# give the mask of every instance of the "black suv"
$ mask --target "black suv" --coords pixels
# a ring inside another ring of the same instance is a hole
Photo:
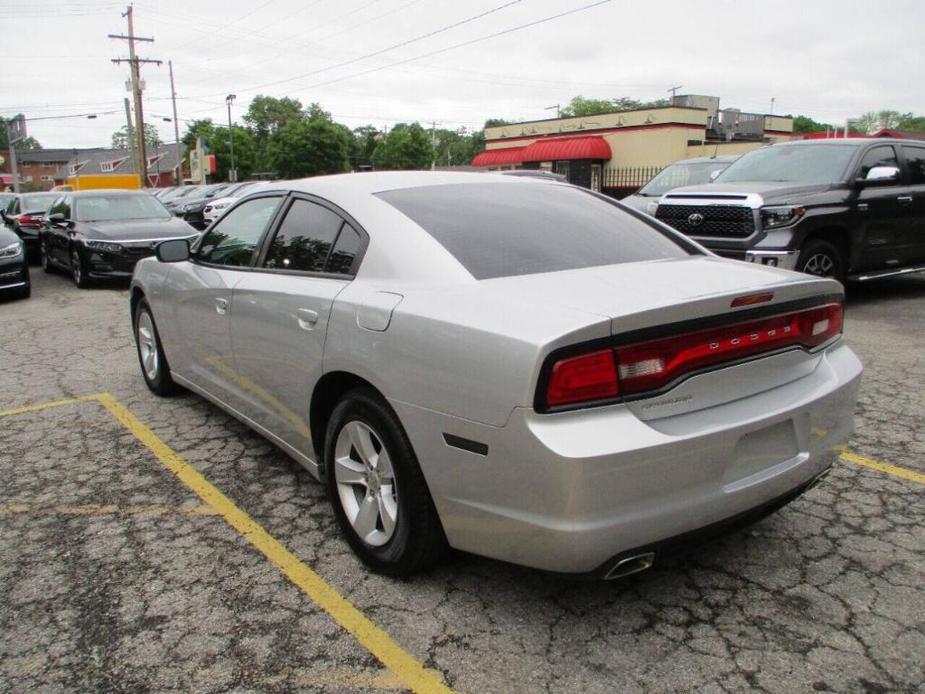
[[[713,183],[676,189],[662,196],[655,216],[720,255],[845,280],[865,280],[925,270],[925,141],[878,138],[840,140],[830,139],[782,143],[757,149],[741,157],[722,172]]]

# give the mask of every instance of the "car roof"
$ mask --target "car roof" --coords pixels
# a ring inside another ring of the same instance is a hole
[[[77,197],[85,197],[94,195],[121,196],[130,196],[142,194],[146,194],[145,190],[137,189],[95,189],[91,190],[73,191],[67,194]]]
[[[697,157],[681,160],[674,162],[668,166],[679,164],[683,165],[688,164],[704,163],[709,162],[725,163],[734,161],[740,157],[740,153],[733,155],[720,155],[709,157]]]

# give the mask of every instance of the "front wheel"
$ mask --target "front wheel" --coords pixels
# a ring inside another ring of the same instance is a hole
[[[90,287],[90,282],[87,275],[86,266],[83,257],[78,248],[75,246],[71,248],[70,260],[71,272],[73,281],[78,288],[84,289]]]
[[[135,333],[136,345],[142,374],[149,389],[159,396],[168,396],[176,393],[178,388],[172,379],[167,361],[160,343],[159,335],[150,309],[146,301],[142,298],[137,307],[135,317]]]
[[[327,490],[339,524],[353,550],[365,564],[378,573],[394,576],[407,576],[428,568],[438,562],[446,551],[446,540],[430,494],[409,440],[395,414],[386,402],[370,389],[361,388],[348,392],[333,411],[326,430],[324,458]]]
[[[40,258],[42,269],[47,274],[53,273],[54,269],[51,259],[47,241],[43,239],[40,243]]]
[[[844,261],[840,252],[833,244],[823,240],[810,240],[801,251],[797,263],[796,270],[808,274],[836,279],[840,281],[844,281]]]

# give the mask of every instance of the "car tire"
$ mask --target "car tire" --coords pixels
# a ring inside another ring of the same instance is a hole
[[[347,393],[334,409],[326,427],[325,446],[325,483],[338,523],[352,549],[367,566],[377,573],[400,577],[412,575],[435,565],[447,551],[446,539],[425,480],[410,442],[394,411],[377,393],[367,388],[358,388]]]
[[[70,265],[71,275],[75,285],[79,288],[84,289],[90,287],[90,281],[87,275],[86,263],[78,247],[75,245],[71,247],[70,258]]]
[[[836,246],[825,240],[818,239],[808,241],[800,253],[797,261],[796,270],[808,274],[836,279],[843,282],[845,269],[844,260],[841,253]]]
[[[55,270],[48,248],[47,243],[43,240],[40,244],[40,261],[43,271],[47,274],[51,274],[55,272]]]
[[[136,308],[134,323],[134,333],[139,363],[146,384],[151,391],[159,396],[165,397],[176,394],[179,389],[171,377],[169,366],[163,351],[160,339],[152,313],[146,301],[142,299]]]

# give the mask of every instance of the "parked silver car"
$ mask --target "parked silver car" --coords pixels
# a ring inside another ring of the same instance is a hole
[[[727,167],[739,157],[739,155],[723,155],[711,157],[702,157],[679,161],[667,166],[635,193],[622,199],[623,204],[654,217],[661,196],[673,189],[684,186],[710,182]]]
[[[819,480],[849,435],[862,366],[842,338],[842,286],[832,280],[720,259],[661,224],[638,219],[607,198],[574,186],[508,175],[407,172],[322,177],[269,186],[237,202],[191,249],[185,241],[165,242],[135,269],[130,304],[142,373],[153,392],[168,395],[179,384],[207,398],[266,436],[325,482],[337,518],[354,550],[374,571],[407,575],[436,562],[447,546],[551,571],[612,578],[648,567],[660,552],[779,507]]]

